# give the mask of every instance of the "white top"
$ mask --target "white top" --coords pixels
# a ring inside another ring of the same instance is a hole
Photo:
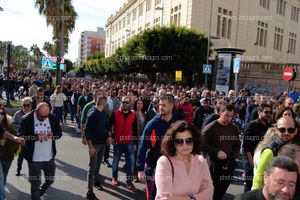
[[[52,141],[53,140],[48,140],[43,142],[37,141],[35,142],[35,146],[34,150],[33,157],[32,161],[39,162],[45,162],[51,160],[53,156]],[[48,118],[43,121],[38,120],[35,112],[34,115],[34,132],[36,135],[40,133],[42,133],[46,135],[48,135],[49,132],[51,132],[51,128],[49,120],[49,118]]]
[[[65,94],[63,93],[55,94],[55,93],[51,95],[50,99],[51,105],[53,108],[56,107],[62,107],[65,100],[66,102],[67,98]]]
[[[253,178],[254,176],[256,171],[259,163],[261,151],[255,151],[253,158],[254,167],[253,172]]]

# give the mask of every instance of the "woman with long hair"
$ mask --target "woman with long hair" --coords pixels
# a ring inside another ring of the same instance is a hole
[[[201,152],[200,143],[200,134],[194,126],[189,124],[185,121],[177,121],[171,125],[163,139],[161,145],[161,150],[162,156],[158,160],[155,175],[155,181],[157,188],[156,200],[167,199],[191,199],[212,200],[214,189],[208,165],[206,161],[200,153]]]

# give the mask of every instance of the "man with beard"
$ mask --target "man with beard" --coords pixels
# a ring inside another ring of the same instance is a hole
[[[273,133],[274,134],[270,137],[275,139],[271,140],[261,152],[259,156],[259,159],[256,171],[254,172],[253,185],[252,189],[258,189],[262,188],[264,183],[263,180],[264,173],[266,169],[269,162],[276,156],[277,156],[278,151],[283,145],[292,143],[298,131],[298,129],[296,126],[297,122],[293,118],[289,117],[282,117],[277,120],[276,125],[277,126],[272,129]]]
[[[147,184],[146,188],[146,192],[147,200],[154,200],[156,195],[156,188],[154,180],[154,174],[156,166],[157,161],[161,155],[160,151],[161,149],[161,142],[166,132],[169,128],[172,123],[175,122],[172,112],[174,105],[174,95],[166,94],[159,97],[159,109],[160,115],[155,116],[152,120],[149,121],[144,129],[139,145],[137,157],[137,162],[136,162],[138,173],[138,177],[141,182]],[[146,162],[146,167],[144,166]]]
[[[264,175],[264,187],[261,189],[256,189],[239,195],[233,200],[292,200],[295,193],[296,187],[298,168],[295,162],[290,158],[283,156],[278,156],[270,162]]]
[[[240,149],[239,130],[232,122],[233,117],[235,113],[234,105],[230,104],[220,106],[220,118],[212,122],[205,127],[202,132],[203,137],[204,141],[204,152],[207,156],[208,162],[210,168],[211,176],[213,180],[214,188],[214,200],[221,200],[230,184],[233,180],[233,173],[235,169],[236,164],[235,160],[239,154]]]
[[[253,121],[249,122],[245,128],[244,133],[242,138],[243,142],[243,166],[245,174],[245,177],[244,192],[250,191],[252,186],[253,169],[254,165],[253,158],[255,149],[260,140],[262,139],[265,134],[267,130],[271,125],[271,116],[272,112],[271,110],[271,106],[266,104],[262,104],[258,106],[258,119],[257,119]]]
[[[129,105],[130,107],[130,97],[125,95],[122,99],[121,109],[114,111],[111,117],[110,121],[113,126],[113,138],[115,142],[114,147],[113,153],[114,153],[113,157],[112,174],[112,185],[115,186],[119,185],[118,176],[118,166],[122,153],[126,154],[125,155],[126,171],[126,188],[132,191],[136,191],[136,187],[132,183],[134,167],[134,151],[137,147],[134,144],[134,140],[136,140],[137,132],[137,122],[135,112],[131,111]]]
[[[195,110],[193,117],[193,124],[200,129],[203,125],[203,122],[205,118],[206,118],[214,112],[214,110],[211,106],[211,100],[209,99],[204,99],[202,102],[200,107]],[[218,115],[218,117],[216,119],[220,117]]]
[[[185,94],[185,96],[183,100],[183,101],[180,102],[180,106],[184,111],[185,117],[185,121],[189,123],[190,124],[192,123],[193,113],[193,106],[189,103],[190,97],[190,95],[189,94]]]

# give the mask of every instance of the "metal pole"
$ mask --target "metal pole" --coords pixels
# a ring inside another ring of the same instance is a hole
[[[238,75],[239,74],[235,73],[235,94],[238,94],[238,90],[237,83]]]
[[[6,106],[11,106],[10,103],[9,93],[10,73],[10,67],[11,51],[11,45],[10,41],[7,45],[7,69],[6,80],[7,78],[6,84],[7,88],[6,86],[6,95],[7,101]]]
[[[60,84],[59,83],[59,72],[60,58],[59,60],[60,56],[60,54],[59,50],[60,52],[59,41],[59,28],[60,24],[59,22],[60,18],[59,9],[59,0],[55,0],[55,8],[56,24],[55,38],[56,40],[56,54],[57,58],[56,67],[56,85]]]
[[[64,37],[64,21],[66,18],[64,16],[64,0],[62,0],[63,4],[62,2],[62,13],[61,18],[62,16],[61,23],[61,29],[62,27],[61,36],[61,59],[63,59],[64,55],[64,44],[65,46]],[[59,69],[59,73],[61,72]],[[59,68],[60,70],[60,65]]]
[[[207,52],[206,60],[206,64],[209,64],[209,58],[210,42],[211,26],[212,11],[213,5],[213,0],[211,0],[211,6],[210,11],[209,24],[208,37]],[[208,74],[205,74],[205,87],[208,88]]]
[[[287,93],[289,93],[290,85],[290,81],[288,81]]]

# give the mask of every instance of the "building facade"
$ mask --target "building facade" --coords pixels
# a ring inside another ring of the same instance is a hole
[[[295,68],[300,73],[300,18],[299,14],[300,10],[300,0],[221,0],[128,0],[116,13],[108,18],[106,26],[107,31],[106,40],[106,47],[105,55],[108,56],[112,55],[118,47],[122,47],[131,37],[142,32],[145,29],[158,25],[168,26],[172,24],[195,29],[208,34],[210,27],[210,33],[213,44],[212,49],[224,47],[234,47],[247,50],[241,57],[241,68],[238,81],[240,86],[258,87],[264,86],[273,91],[282,90],[288,84],[282,80],[282,70],[288,66]],[[215,53],[210,58],[214,59]],[[266,75],[271,78],[266,80]],[[300,79],[296,77],[296,82]]]
[[[78,64],[81,65],[86,61],[89,56],[95,53],[102,52],[106,51],[105,50],[105,33],[104,28],[97,27],[97,32],[90,31],[86,31],[82,32],[79,41],[79,45]]]

